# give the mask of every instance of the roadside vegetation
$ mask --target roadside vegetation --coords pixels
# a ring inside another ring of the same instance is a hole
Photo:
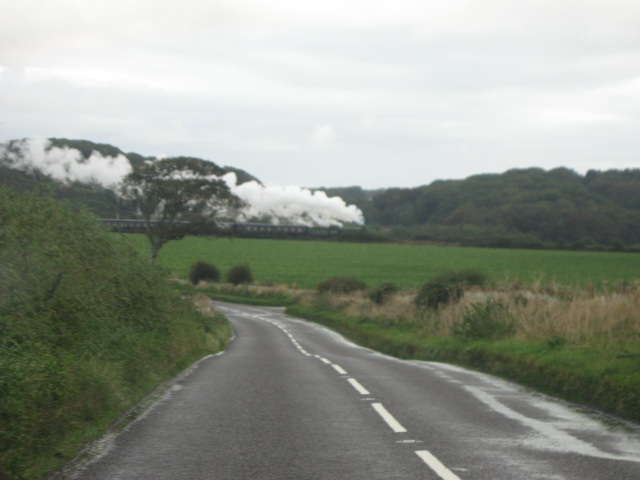
[[[547,284],[496,286],[459,284],[451,286],[449,299],[443,299],[443,290],[427,288],[416,292],[398,292],[389,296],[384,302],[376,302],[365,291],[346,294],[309,294],[302,296],[296,304],[288,308],[289,313],[319,322],[344,334],[356,342],[385,353],[399,357],[456,363],[504,377],[539,390],[635,420],[640,420],[640,286],[631,285],[607,291],[600,291]],[[425,285],[443,285],[440,280]]]
[[[204,303],[199,313],[191,301],[183,300],[176,288],[161,271],[119,239],[103,230],[92,216],[56,202],[47,194],[28,193],[20,194],[8,189],[0,189],[0,425],[0,479],[39,479],[70,461],[85,443],[103,433],[120,415],[161,384],[204,355],[222,349],[231,333],[225,318],[211,315]]]
[[[345,275],[352,270],[350,264],[334,270],[339,276],[329,275],[312,287],[301,288],[299,278],[292,275],[290,283],[257,282],[236,287],[228,283],[201,283],[196,289],[214,298],[255,304],[286,305],[289,313],[321,323],[368,347],[397,357],[451,362],[498,375],[545,392],[631,419],[640,420],[640,268],[622,280],[629,265],[622,266],[617,272],[610,270],[607,278],[601,272],[597,283],[589,283],[579,278],[585,267],[581,262],[571,264],[574,252],[564,252],[568,259],[554,258],[565,267],[564,282],[545,280],[549,276],[540,271],[539,280],[522,281],[515,268],[525,264],[524,260],[501,275],[488,275],[481,269],[468,268],[448,271],[423,271],[424,282],[416,287],[396,284],[375,268],[377,257],[372,260],[373,268],[362,276]],[[311,277],[319,270],[327,274],[321,248],[306,267]],[[602,260],[616,254],[592,253],[593,258],[578,257],[593,268]],[[385,246],[388,264],[395,259],[392,246]],[[334,258],[347,259],[339,254],[340,248],[334,244]],[[539,269],[552,264],[540,261],[544,256],[537,256]],[[256,248],[260,251],[264,240],[254,240]],[[477,262],[487,250],[477,250]],[[255,258],[247,249],[245,258]],[[290,253],[296,258],[295,248],[289,248]],[[508,258],[513,251],[503,250]]]

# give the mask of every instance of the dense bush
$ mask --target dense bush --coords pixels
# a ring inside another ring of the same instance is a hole
[[[220,279],[220,271],[216,266],[209,263],[203,261],[199,261],[192,266],[190,272],[190,280],[193,285],[197,285],[201,281],[205,281],[218,282]]]
[[[0,187],[0,425],[0,479],[40,478],[74,454],[78,448],[165,379],[169,378],[207,351],[204,323],[191,306],[183,301],[159,271],[125,245],[119,238],[106,233],[93,217],[61,205],[47,196],[35,194],[21,195]]]
[[[320,293],[333,293],[344,294],[366,289],[366,284],[360,280],[349,277],[333,277],[319,284],[318,289]]]
[[[227,279],[230,284],[237,285],[251,283],[253,282],[253,275],[250,268],[248,264],[243,264],[232,267],[227,273]]]
[[[485,275],[480,272],[473,270],[465,270],[463,271],[446,273],[435,278],[425,284],[419,291],[415,299],[415,304],[420,308],[428,308],[436,310],[442,306],[449,303],[458,301],[463,295],[465,287],[474,286],[480,286],[484,284],[486,280]]]
[[[514,320],[507,308],[503,303],[491,299],[481,303],[476,303],[465,309],[463,316],[462,322],[455,326],[452,333],[456,337],[473,340],[484,339],[490,339],[494,340],[502,338],[515,333],[515,325]]]
[[[390,283],[384,283],[370,292],[369,297],[373,302],[379,305],[383,304],[393,295],[399,291],[399,289],[396,284]]]

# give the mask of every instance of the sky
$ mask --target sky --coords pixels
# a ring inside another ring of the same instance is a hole
[[[532,167],[549,169],[562,166],[584,173],[589,169],[640,168],[640,1],[634,0],[291,0],[0,0],[0,142],[15,138],[62,137],[107,143],[145,155],[191,155],[248,171],[266,183],[310,187],[361,186],[365,188],[412,187],[446,179]]]

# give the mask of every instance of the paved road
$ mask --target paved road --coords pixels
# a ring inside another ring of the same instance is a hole
[[[109,447],[99,458],[75,474],[73,478],[123,480],[281,479],[373,480],[377,479],[512,480],[523,479],[640,480],[640,427],[587,412],[485,375],[437,363],[397,360],[356,346],[320,326],[283,315],[281,309],[215,303],[232,321],[236,337],[224,354],[204,359],[143,416],[108,443]]]

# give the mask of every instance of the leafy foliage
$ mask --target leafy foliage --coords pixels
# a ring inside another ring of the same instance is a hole
[[[511,170],[501,174],[476,175],[463,180],[436,181],[428,185],[409,189],[394,188],[357,196],[353,193],[356,205],[363,210],[368,225],[376,224],[393,229],[382,231],[396,237],[409,239],[451,242],[482,246],[539,248],[545,246],[587,248],[596,244],[613,247],[617,244],[634,245],[640,236],[640,170],[609,171],[603,172],[590,171],[584,177],[564,167],[548,171],[532,168],[521,170]]]
[[[251,271],[250,266],[246,264],[242,264],[232,267],[227,273],[227,278],[228,282],[234,285],[238,285],[245,284],[253,282],[253,275]]]
[[[458,272],[450,272],[437,277],[424,284],[418,293],[415,299],[416,306],[420,308],[427,308],[436,310],[442,306],[452,302],[457,302],[462,297],[465,287],[474,286],[479,286],[485,284],[485,275],[472,269]]]
[[[114,418],[165,379],[207,351],[204,325],[191,306],[183,301],[159,272],[115,236],[107,234],[91,216],[61,205],[50,197],[36,194],[20,194],[0,187],[0,420],[3,430],[0,440],[0,478],[39,477],[34,459],[43,459],[43,470],[60,465],[58,457],[70,454],[92,435],[97,425],[105,429]]]
[[[514,333],[515,329],[513,319],[506,306],[502,302],[490,299],[482,303],[475,303],[465,309],[462,316],[462,321],[453,329],[452,336],[471,340],[490,339],[494,340],[504,338]]]
[[[155,261],[160,250],[168,241],[183,238],[187,231],[199,230],[205,233],[214,233],[217,229],[215,220],[219,213],[240,206],[240,200],[232,193],[227,185],[220,177],[226,172],[212,162],[190,157],[174,157],[143,163],[123,180],[121,190],[125,197],[133,201],[145,221],[145,231],[151,247],[151,258]]]
[[[379,305],[386,303],[389,298],[399,291],[398,286],[392,283],[383,283],[383,284],[374,289],[370,292],[369,297],[373,302]]]
[[[198,284],[201,280],[207,281],[216,282],[220,280],[220,271],[216,266],[209,263],[203,261],[199,261],[192,266],[190,272],[190,279],[192,284],[194,285]]]

